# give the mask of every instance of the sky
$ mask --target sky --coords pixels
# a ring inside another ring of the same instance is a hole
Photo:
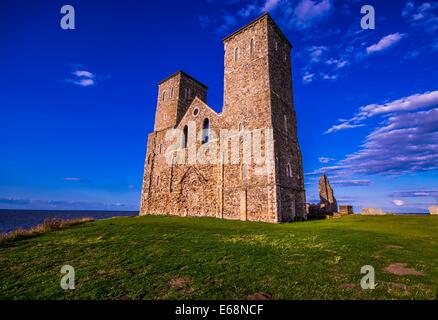
[[[319,202],[318,181],[321,174],[328,174],[339,204],[352,204],[356,212],[365,207],[381,208],[386,211],[406,213],[427,212],[428,207],[438,202],[438,1],[278,0],[105,1],[1,0],[0,5],[0,209],[138,210],[148,132],[153,131],[158,82],[178,70],[183,70],[208,86],[208,105],[221,112],[223,100],[223,38],[265,12],[269,12],[293,45],[292,57],[295,107],[297,114],[299,139],[302,152],[308,202]],[[67,3],[75,8],[75,30],[62,30],[60,8]],[[362,5],[372,5],[375,10],[375,29],[361,29]]]

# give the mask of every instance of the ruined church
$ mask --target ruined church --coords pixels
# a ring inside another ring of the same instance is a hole
[[[142,190],[140,215],[208,216],[218,218],[276,223],[306,219],[306,213],[302,158],[297,136],[297,129],[292,87],[291,44],[270,16],[265,14],[224,38],[224,99],[220,114],[207,105],[207,86],[182,71],[176,72],[159,83],[154,130],[148,138]],[[261,154],[265,161],[262,165],[251,158],[257,151],[257,137],[260,142]],[[208,161],[201,161],[189,154],[198,154],[202,151],[207,153]],[[168,139],[175,132],[181,132],[180,139]],[[237,146],[237,151],[228,151],[230,145]],[[232,133],[223,138],[222,132]]]

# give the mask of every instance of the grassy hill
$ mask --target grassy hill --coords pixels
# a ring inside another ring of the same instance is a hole
[[[354,216],[338,219],[278,225],[202,218],[148,217],[115,218],[88,223],[26,239],[0,245],[0,299],[244,299],[259,292],[269,295],[274,299],[436,299],[438,292],[438,217],[424,216],[394,216],[368,217]],[[359,285],[361,277],[360,268],[364,265],[371,265],[376,269],[376,290],[362,290]],[[76,290],[65,291],[60,288],[61,267],[66,264],[73,266],[76,272]]]

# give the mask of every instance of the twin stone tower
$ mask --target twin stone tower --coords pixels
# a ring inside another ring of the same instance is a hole
[[[291,53],[292,45],[267,13],[223,39],[225,49],[224,74],[224,105],[220,114],[207,105],[207,87],[182,71],[177,72],[159,83],[154,132],[149,134],[148,139],[142,191],[140,215],[206,216],[228,219],[271,222],[275,223],[306,219],[305,197],[302,158],[297,137],[296,116],[294,108],[292,88]]]

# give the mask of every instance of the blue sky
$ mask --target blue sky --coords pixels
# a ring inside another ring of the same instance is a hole
[[[153,126],[158,82],[180,68],[209,86],[208,103],[216,110],[221,111],[223,95],[223,51],[222,38],[266,11],[270,13],[293,44],[294,90],[300,141],[303,155],[308,201],[318,201],[317,182],[321,173],[326,173],[333,184],[338,202],[355,205],[356,211],[363,207],[377,207],[396,212],[427,212],[427,207],[438,202],[438,1],[279,0],[139,1],[44,1],[2,0],[0,4],[0,131],[0,208],[138,210],[147,137]],[[376,11],[376,30],[360,29],[360,7],[365,4],[373,5]],[[73,5],[76,13],[76,30],[60,29],[60,8],[65,4]]]

